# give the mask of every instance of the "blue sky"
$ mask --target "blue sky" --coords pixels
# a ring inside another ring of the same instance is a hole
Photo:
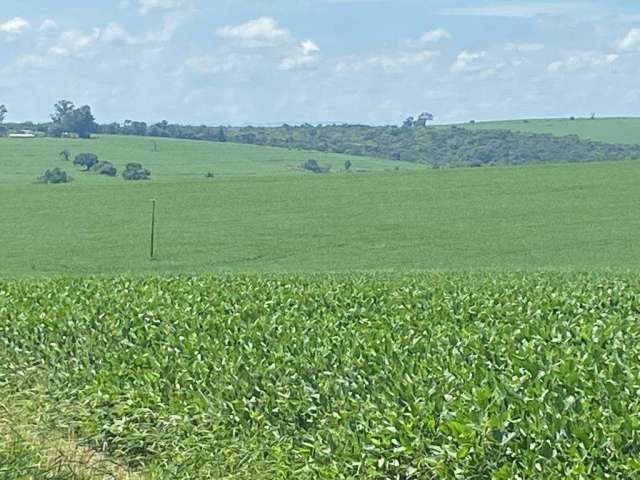
[[[131,119],[217,125],[341,122],[379,124],[400,123],[402,119],[426,110],[434,113],[438,122],[598,114],[602,116],[640,116],[640,2],[626,0],[592,1],[374,0],[99,0],[2,0],[0,15],[0,101],[9,107],[9,120],[45,120],[55,102],[63,98],[92,106],[99,122]]]

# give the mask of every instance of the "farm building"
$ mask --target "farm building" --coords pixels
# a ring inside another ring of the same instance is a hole
[[[36,138],[37,135],[32,131],[30,130],[22,130],[20,131],[15,133],[11,133],[8,135],[10,139],[11,138],[22,139],[28,138],[26,139],[32,138]]]

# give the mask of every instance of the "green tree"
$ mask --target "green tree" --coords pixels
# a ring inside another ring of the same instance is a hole
[[[94,116],[92,115],[91,108],[87,105],[72,110],[64,115],[61,123],[64,131],[76,133],[81,138],[89,138],[91,134],[95,131],[97,127]]]
[[[47,184],[51,183],[52,184],[68,183],[73,179],[64,171],[57,167],[50,170],[46,170],[42,176],[38,177],[38,182],[41,183]]]
[[[73,164],[79,166],[83,167],[86,171],[90,170],[92,167],[98,163],[98,158],[95,154],[89,153],[82,153],[75,156]]]
[[[61,100],[54,105],[54,112],[51,116],[51,118],[54,123],[61,124],[65,116],[74,110],[75,106],[74,106],[73,102],[66,100]]]
[[[125,169],[122,174],[123,178],[126,180],[147,180],[151,174],[149,170],[144,169],[140,163],[132,163],[127,164]]]
[[[76,108],[72,101],[64,100],[60,100],[54,107],[54,112],[51,116],[53,123],[48,130],[50,136],[59,137],[68,132],[75,133],[81,138],[89,138],[91,134],[97,130],[97,125],[91,111],[91,108],[87,105]]]
[[[5,105],[4,104],[0,104],[0,123],[4,122],[5,119],[8,113],[8,111]]]

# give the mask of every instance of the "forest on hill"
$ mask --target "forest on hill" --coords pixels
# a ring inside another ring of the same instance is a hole
[[[402,125],[375,126],[342,124],[324,125],[283,125],[279,127],[217,127],[171,124],[166,121],[153,124],[128,120],[123,123],[97,124],[89,106],[76,107],[72,102],[64,100],[55,105],[50,122],[38,124],[30,122],[19,124],[4,124],[3,131],[34,131],[54,138],[71,134],[87,139],[92,133],[173,138],[258,145],[381,158],[425,164],[434,168],[467,166],[516,165],[555,162],[586,162],[606,160],[625,160],[640,159],[640,145],[612,143],[581,138],[577,135],[558,136],[553,134],[496,129],[479,130],[456,126],[426,126],[427,118],[419,117],[418,122],[408,118]]]

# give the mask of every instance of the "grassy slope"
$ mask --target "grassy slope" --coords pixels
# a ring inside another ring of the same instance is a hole
[[[582,138],[614,143],[640,143],[640,118],[606,118],[597,120],[579,119],[572,121],[568,119],[548,119],[482,122],[474,124],[466,124],[466,128],[477,129],[506,129],[515,131],[537,133],[549,133],[557,136],[576,134]]]
[[[73,174],[75,169],[72,164],[61,161],[57,154],[66,148],[74,156],[79,153],[88,152],[97,154],[100,160],[112,161],[120,170],[129,162],[139,162],[150,169],[155,181],[173,181],[194,178],[201,178],[210,171],[219,176],[277,175],[295,173],[301,163],[312,157],[321,163],[331,164],[334,171],[342,171],[346,160],[352,160],[352,168],[376,171],[396,168],[409,169],[426,168],[410,163],[400,163],[379,159],[247,145],[182,140],[119,136],[103,136],[88,140],[58,139],[14,140],[0,138],[0,183],[31,184],[45,169],[58,166],[72,173],[78,184],[97,183],[113,184],[113,180],[94,175]],[[153,141],[157,142],[158,151],[153,151]]]
[[[134,184],[107,178],[100,187],[83,181],[68,185],[3,185],[0,189],[0,250],[3,276],[66,274],[191,272],[204,271],[324,271],[441,269],[636,268],[640,266],[640,244],[636,240],[640,225],[640,166],[638,162],[528,167],[316,176],[311,175],[223,178],[210,181],[198,178]],[[158,233],[159,261],[148,261],[149,198],[158,199]]]

